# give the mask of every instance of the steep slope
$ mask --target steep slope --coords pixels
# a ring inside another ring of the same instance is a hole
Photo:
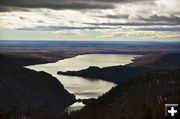
[[[160,59],[155,62],[150,65],[154,67],[165,68],[179,68],[180,66],[180,53],[173,53],[171,54],[167,54],[163,55]]]
[[[138,67],[142,66],[144,67],[159,68],[172,68],[170,69],[175,68],[179,68],[180,66],[180,53],[170,53],[168,54],[160,54],[148,55],[141,57],[135,58],[133,63],[127,64],[127,66],[134,67]]]
[[[82,117],[86,117],[86,119],[163,119],[164,117],[164,104],[168,103],[177,104],[175,103],[179,104],[180,102],[180,69],[175,69],[177,70],[163,70],[150,73],[140,76],[129,81],[123,84],[120,84],[116,87],[109,91],[109,92],[98,98],[98,100],[93,100],[89,103],[87,103],[87,106],[82,110],[77,112],[71,113],[70,117],[67,119],[81,119]]]
[[[0,56],[0,111],[5,111],[9,110],[9,108],[13,107],[20,111],[24,111],[28,109],[30,107],[32,107],[37,110],[42,111],[61,111],[68,106],[75,102],[75,97],[64,89],[63,85],[54,77],[51,76],[51,75],[44,72],[38,72],[24,68],[14,63],[8,58],[1,55]]]

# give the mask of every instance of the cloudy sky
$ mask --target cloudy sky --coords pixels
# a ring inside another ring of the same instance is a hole
[[[108,40],[119,41],[180,41],[180,0],[0,0],[0,40],[91,40],[106,41]]]

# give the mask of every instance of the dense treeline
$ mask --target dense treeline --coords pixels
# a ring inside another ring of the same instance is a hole
[[[164,117],[164,104],[167,103],[180,103],[180,69],[176,69],[178,70],[164,70],[151,73],[140,76],[123,84],[120,84],[116,87],[111,90],[107,93],[100,97],[96,100],[88,104],[87,105],[83,110],[77,112],[71,113],[70,117],[68,118],[73,119],[81,119],[82,117],[88,119],[163,119]]]
[[[76,102],[75,96],[67,91],[58,79],[49,74],[45,72],[37,72],[33,70],[27,69],[15,63],[10,59],[7,57],[0,55],[0,119],[2,115],[6,115],[6,113],[11,113],[7,115],[9,115],[13,114],[14,116],[14,113],[19,112],[17,114],[21,116],[22,112],[29,112],[29,113],[33,112],[28,110],[34,110],[35,112],[40,111],[53,111],[51,112],[58,111],[62,111],[68,106]]]
[[[101,96],[96,100],[84,101],[87,106],[83,109],[79,111],[69,113],[67,112],[60,113],[40,112],[34,108],[30,106],[28,111],[23,112],[19,112],[16,108],[12,107],[6,112],[0,114],[0,118],[5,119],[19,119],[25,117],[28,119],[164,119],[164,104],[169,103],[180,103],[180,67],[179,63],[180,55],[178,54],[169,54],[163,56],[157,61],[147,65],[144,67],[115,66],[111,67],[101,68],[95,67],[91,67],[85,70],[81,70],[80,72],[72,72],[75,73],[80,73],[75,75],[77,75],[92,78],[103,78],[104,76],[104,80],[112,81],[118,83],[118,85],[105,94]]]
[[[38,112],[34,109],[22,114],[11,109],[8,113],[3,114],[4,117],[10,116],[17,117],[17,115],[26,115],[30,119],[164,119],[164,103],[180,103],[180,69],[172,70],[168,70],[163,70],[157,71],[150,73],[144,74],[117,86],[113,88],[108,92],[100,97],[96,100],[92,100],[84,109],[75,112],[71,112],[70,115],[67,112],[63,113],[48,113]]]

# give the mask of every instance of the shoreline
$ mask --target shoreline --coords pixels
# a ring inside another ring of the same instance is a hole
[[[106,51],[108,50],[100,51],[97,50],[93,51],[87,51],[89,50],[82,51],[82,48],[81,50],[73,51],[72,50],[68,51],[58,51],[60,50],[53,51],[49,50],[45,52],[37,51],[36,52],[34,51],[29,53],[29,51],[25,52],[0,52],[0,54],[4,55],[11,58],[18,64],[22,66],[26,66],[33,65],[49,63],[54,63],[58,61],[59,60],[61,60],[78,56],[78,55],[93,54],[119,54],[123,55],[124,54],[141,55],[146,55],[147,53],[147,52],[125,51]],[[154,52],[149,52],[148,54],[158,54],[160,53]]]
[[[66,56],[61,58],[57,58],[56,60],[44,62],[36,63],[31,64],[34,65],[38,65],[50,63],[55,63],[59,61],[60,60],[62,60],[76,57],[81,55],[96,54],[108,54],[106,55],[110,54],[125,55],[140,55],[144,56],[146,55],[143,55],[147,53],[143,53],[135,52],[136,53],[132,52],[86,52],[88,53],[84,52],[86,53],[71,54],[69,55],[71,56],[67,56],[66,58]],[[136,56],[135,58],[131,61],[136,60]],[[23,65],[26,66],[32,66],[30,65]]]
[[[76,100],[75,104],[76,103],[79,102],[83,103],[81,102],[87,102],[82,104],[85,104],[90,101],[91,101],[91,100],[93,97],[94,96],[90,97],[86,99],[77,97]],[[70,57],[73,58],[78,57],[79,56],[92,54],[92,53],[87,53],[89,54],[83,54],[77,55],[73,57]],[[115,54],[118,55],[123,55],[121,56],[126,55],[131,55],[129,54]],[[107,81],[100,79],[104,82],[113,83],[108,81]],[[132,54],[135,56],[132,56],[132,58],[130,60],[134,59],[136,55]],[[104,89],[105,93],[109,91],[109,88],[107,91],[105,90]],[[60,82],[62,82],[61,80],[63,79],[60,77],[58,78],[60,78]],[[61,83],[65,86],[67,86],[63,83]],[[97,54],[98,53],[93,53],[93,54]],[[109,52],[108,55],[111,55]],[[70,59],[71,58],[66,58],[66,59]],[[100,96],[101,96],[100,94],[97,98]],[[128,65],[130,63],[129,61]],[[110,90],[112,88],[111,86]],[[69,91],[68,88],[67,90]],[[104,56],[106,56],[105,54]],[[46,70],[45,72],[47,72]],[[102,88],[101,90],[103,90]],[[73,92],[72,94],[74,94]],[[71,106],[69,107],[71,108]],[[73,106],[72,108],[74,108]],[[103,52],[103,54],[104,54],[104,53]],[[107,53],[106,52],[106,54],[107,54]],[[99,55],[100,55],[100,54],[99,53]],[[72,60],[73,60],[74,59],[72,59]],[[61,59],[61,61],[62,61],[62,60]],[[59,65],[60,65],[60,64],[59,63]],[[57,64],[57,66],[58,66],[58,65]],[[91,65],[90,64],[90,66],[91,66]],[[112,64],[112,66],[113,66],[113,65]],[[37,65],[37,67],[38,67],[38,66]],[[41,67],[41,66],[40,65],[40,67]],[[46,68],[45,67],[45,69],[46,69]],[[57,69],[57,71],[58,71],[58,70]],[[55,72],[56,72],[56,71],[55,70]],[[90,100],[89,101],[89,99],[90,99]],[[80,100],[81,100],[81,101],[80,102]],[[76,105],[75,106],[76,108]],[[71,110],[72,109],[70,109],[70,110]]]

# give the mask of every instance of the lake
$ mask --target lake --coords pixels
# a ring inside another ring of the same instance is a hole
[[[44,71],[48,73],[53,75],[55,77],[64,85],[65,89],[76,96],[76,99],[83,99],[96,98],[104,93],[108,91],[113,87],[115,86],[115,84],[110,82],[104,81],[99,79],[95,80],[91,80],[91,79],[73,76],[69,76],[57,75],[57,71],[75,71],[88,68],[90,66],[106,67],[110,66],[125,65],[131,63],[133,58],[141,55],[134,55],[122,54],[124,55],[118,54],[87,54],[85,55],[79,55],[75,57],[69,58],[62,60],[60,60],[54,63],[51,63],[36,65],[27,66],[26,68],[32,69],[38,71]],[[83,107],[83,103],[76,103],[67,108],[70,110],[74,110],[79,109]]]

